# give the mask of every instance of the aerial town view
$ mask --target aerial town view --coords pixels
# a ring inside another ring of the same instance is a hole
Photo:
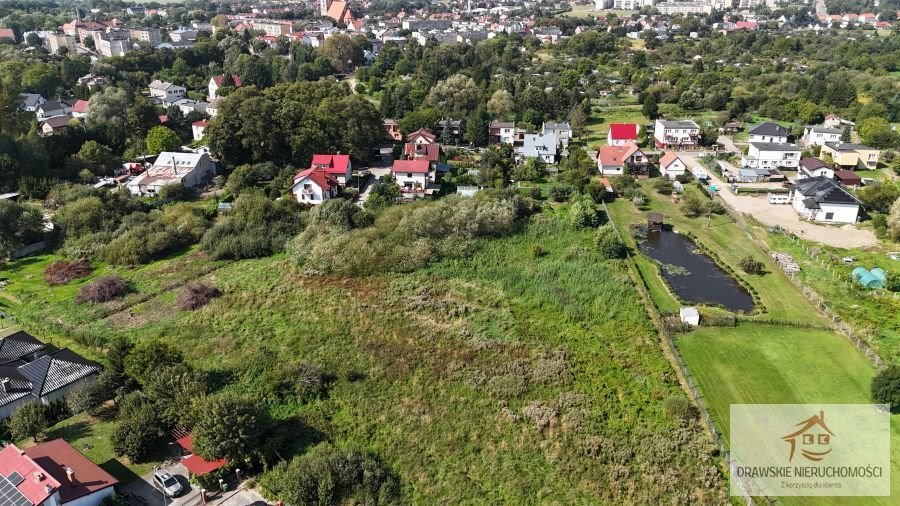
[[[601,505],[900,505],[900,0],[157,0],[0,0],[0,506]]]

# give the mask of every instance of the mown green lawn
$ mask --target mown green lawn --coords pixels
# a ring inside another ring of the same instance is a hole
[[[876,369],[843,337],[832,332],[778,326],[740,325],[735,328],[703,328],[678,337],[676,343],[702,395],[727,443],[730,405],[734,403],[870,403],[870,383]],[[780,498],[779,504],[895,504],[896,500],[888,498]],[[892,495],[897,496],[900,492],[900,415],[893,415],[891,424],[892,468]]]
[[[595,151],[601,146],[605,145],[610,124],[615,123],[636,123],[642,126],[646,125],[649,121],[641,111],[641,104],[636,105],[606,106],[595,106],[587,122],[586,133],[583,139],[589,151]]]

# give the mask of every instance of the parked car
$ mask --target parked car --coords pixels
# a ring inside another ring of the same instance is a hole
[[[182,493],[183,489],[182,485],[175,477],[165,470],[158,470],[154,472],[153,478],[155,485],[161,489],[168,497],[176,497]]]

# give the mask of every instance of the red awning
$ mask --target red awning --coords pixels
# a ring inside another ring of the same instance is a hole
[[[194,476],[200,476],[217,470],[225,466],[230,462],[226,459],[220,459],[212,461],[208,461],[197,455],[192,454],[182,459],[182,463]],[[192,453],[192,437],[188,435],[177,440],[177,443],[187,451]]]

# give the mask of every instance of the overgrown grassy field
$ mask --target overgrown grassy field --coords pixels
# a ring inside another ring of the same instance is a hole
[[[677,346],[687,363],[718,426],[728,442],[730,403],[870,403],[869,384],[876,370],[845,338],[831,332],[776,326],[740,325],[735,328],[703,328],[677,338]],[[786,504],[895,504],[891,498],[781,498],[778,502]],[[892,417],[891,442],[893,453],[891,475],[893,496],[900,494],[900,462],[896,457],[900,439],[900,414]]]
[[[268,405],[275,418],[295,428],[295,446],[284,449],[285,457],[302,450],[308,443],[324,439],[370,448],[400,475],[406,499],[414,503],[662,503],[675,502],[720,503],[726,499],[713,444],[696,424],[684,425],[664,409],[666,399],[686,399],[661,351],[656,334],[622,264],[601,260],[593,250],[593,232],[573,230],[560,215],[535,216],[525,231],[506,238],[487,241],[468,259],[443,261],[419,272],[363,278],[305,276],[282,257],[215,264],[193,249],[140,269],[115,269],[137,289],[119,304],[79,307],[71,302],[77,285],[52,288],[42,285],[41,272],[54,258],[47,256],[16,263],[2,272],[11,282],[0,296],[4,309],[20,317],[24,326],[63,345],[79,338],[79,351],[94,351],[93,339],[124,335],[134,340],[159,339],[175,343],[193,364],[209,373],[217,388],[249,395]],[[305,404],[279,394],[276,379],[302,361],[326,370],[332,378],[327,397]],[[225,294],[197,312],[178,311],[173,304],[182,283],[195,278],[215,283]],[[89,457],[106,463],[109,454],[98,447]],[[112,271],[102,265],[92,277]],[[547,254],[534,255],[537,245]]]

